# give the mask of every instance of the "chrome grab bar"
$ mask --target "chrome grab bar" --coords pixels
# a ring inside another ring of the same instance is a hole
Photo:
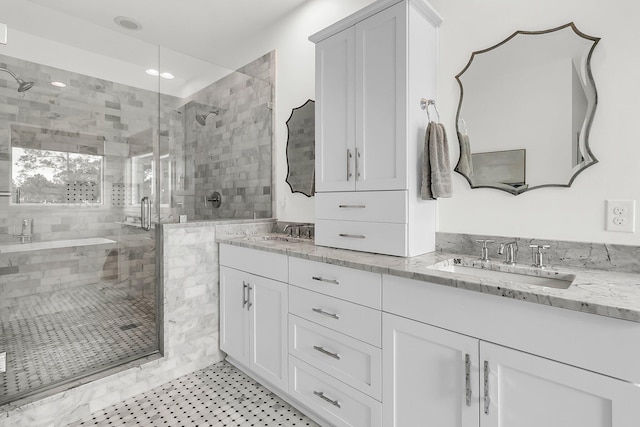
[[[141,228],[147,231],[151,230],[151,203],[149,198],[145,196],[141,200]]]

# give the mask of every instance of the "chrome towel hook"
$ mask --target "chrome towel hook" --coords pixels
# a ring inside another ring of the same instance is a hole
[[[440,118],[435,101],[435,100],[422,98],[420,101],[420,106],[422,110],[425,110],[428,118],[429,122],[431,122],[431,120],[428,107],[432,105],[436,113],[437,117],[437,121],[440,122]]]

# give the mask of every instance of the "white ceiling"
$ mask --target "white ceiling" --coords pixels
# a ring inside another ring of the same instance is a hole
[[[77,17],[97,25],[117,31],[153,44],[164,46],[186,54],[225,66],[220,62],[217,53],[241,48],[243,41],[271,25],[307,1],[308,0],[28,0],[32,3]],[[126,16],[134,19],[142,24],[142,30],[134,31],[124,29],[113,22],[116,16]]]

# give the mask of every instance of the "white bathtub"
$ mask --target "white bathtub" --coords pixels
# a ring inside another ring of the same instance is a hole
[[[84,239],[77,239],[53,241],[38,242],[9,244],[0,245],[0,254],[22,252],[51,249],[56,249],[81,246],[101,245],[108,244],[115,244],[116,241],[104,238],[88,238]]]

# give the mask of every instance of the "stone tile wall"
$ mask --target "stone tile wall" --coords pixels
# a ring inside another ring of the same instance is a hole
[[[185,182],[183,200],[186,214],[193,219],[267,218],[272,216],[272,107],[273,94],[272,75],[274,71],[275,52],[271,52],[193,95],[191,100],[182,108],[185,133]],[[218,208],[204,205],[203,199],[215,191],[222,195],[222,205]],[[195,115],[218,109],[219,115],[209,115],[205,127],[196,122]]]

